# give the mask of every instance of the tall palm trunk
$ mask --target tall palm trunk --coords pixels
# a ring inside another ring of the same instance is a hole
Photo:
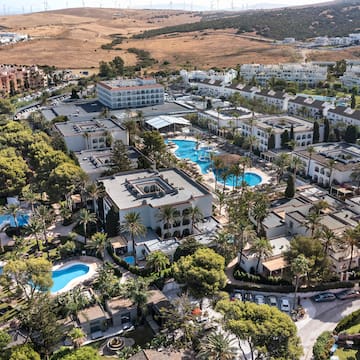
[[[132,244],[133,249],[134,263],[135,267],[137,264],[137,258],[135,246],[135,238],[134,234],[131,234]]]

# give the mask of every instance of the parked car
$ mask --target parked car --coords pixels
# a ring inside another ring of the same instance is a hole
[[[265,299],[263,295],[258,295],[260,294],[256,295],[255,294],[254,300],[256,304],[260,305],[265,304]]]
[[[244,296],[244,301],[253,301],[253,295],[250,293],[245,293]]]
[[[268,299],[268,303],[270,306],[274,306],[277,307],[278,306],[277,299],[275,296],[269,296]]]
[[[312,297],[315,302],[323,302],[334,301],[336,298],[335,294],[334,294],[330,292],[326,292],[318,294]]]
[[[280,310],[286,312],[290,312],[290,303],[288,299],[286,298],[281,298],[280,301]]]
[[[343,300],[347,299],[356,298],[360,297],[360,292],[356,290],[352,289],[348,289],[341,291],[335,294],[335,296],[339,299]]]
[[[242,301],[242,295],[240,291],[237,291],[235,290],[232,297],[232,300],[238,300]]]

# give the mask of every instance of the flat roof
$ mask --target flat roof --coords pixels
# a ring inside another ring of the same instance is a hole
[[[150,253],[156,251],[160,251],[166,254],[166,255],[170,255],[172,256],[175,252],[177,248],[180,244],[180,242],[179,242],[173,238],[171,239],[166,239],[162,240],[156,239],[148,241],[145,243],[145,247],[147,248]]]
[[[279,258],[272,259],[268,261],[263,262],[262,265],[267,269],[272,272],[273,271],[280,270],[285,268],[289,265],[288,264],[284,258],[285,257],[277,257]]]
[[[107,318],[108,318],[108,316],[105,311],[104,311],[100,305],[97,304],[90,307],[80,311],[77,315],[78,319],[81,324],[89,322],[96,319]]]
[[[254,126],[265,129],[271,128],[275,132],[282,133],[285,129],[290,130],[292,125],[295,133],[307,131],[308,132],[313,130],[313,123],[287,115],[280,115],[278,116],[263,116],[256,118],[256,122]]]
[[[276,238],[269,240],[272,247],[272,256],[277,256],[281,254],[285,251],[287,250],[287,249],[290,245],[290,238],[288,237],[279,237],[277,238]]]
[[[108,195],[119,209],[128,209],[150,205],[155,208],[173,204],[189,202],[193,198],[205,196],[211,196],[210,192],[179,169],[171,168],[173,169],[162,169],[158,171],[154,171],[149,169],[143,170],[130,171],[99,179],[103,184]],[[142,187],[148,186],[146,184],[158,186],[162,191],[150,193],[146,196],[140,196],[135,191],[137,186],[136,182],[140,182]],[[131,190],[129,185],[134,186]]]

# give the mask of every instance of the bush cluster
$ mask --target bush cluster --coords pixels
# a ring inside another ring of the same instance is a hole
[[[330,358],[330,350],[332,346],[334,343],[334,339],[329,331],[325,331],[318,337],[315,343],[313,348],[313,352],[314,360],[326,360]]]
[[[360,323],[360,309],[358,310],[357,310],[345,317],[338,323],[335,329],[335,332],[339,333],[351,327]]]
[[[234,279],[254,283],[272,285],[290,285],[290,283],[280,277],[276,277],[270,276],[266,278],[259,275],[253,275],[238,269],[234,271]]]

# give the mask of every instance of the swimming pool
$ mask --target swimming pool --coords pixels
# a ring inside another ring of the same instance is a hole
[[[74,264],[65,268],[62,268],[58,270],[54,270],[52,273],[53,285],[51,289],[50,290],[52,294],[61,290],[66,286],[73,280],[88,273],[90,269],[88,265],[78,263],[80,264]]]
[[[210,155],[213,150],[209,147],[201,147],[198,149],[196,149],[196,141],[186,140],[176,140],[170,140],[179,147],[175,150],[175,154],[178,158],[185,159],[189,159],[199,165],[201,170],[201,174],[205,174],[209,172],[212,166],[212,162],[210,159]],[[244,179],[246,183],[250,186],[254,186],[260,184],[262,180],[261,176],[250,172],[245,172]],[[230,187],[235,185],[236,179],[232,174],[226,180],[225,184]],[[222,184],[223,184],[223,180],[221,178],[221,171],[218,171],[216,175],[216,180]],[[241,185],[243,179],[240,176],[237,180],[237,185]],[[167,144],[168,140],[165,141]]]
[[[127,256],[122,259],[129,265],[134,266],[135,264],[135,260],[134,256]]]
[[[13,216],[9,215],[0,215],[0,229],[5,223],[9,223],[11,227],[15,227],[15,222]],[[29,214],[25,214],[18,214],[16,218],[19,226],[22,227],[26,225],[27,225],[29,218]]]

